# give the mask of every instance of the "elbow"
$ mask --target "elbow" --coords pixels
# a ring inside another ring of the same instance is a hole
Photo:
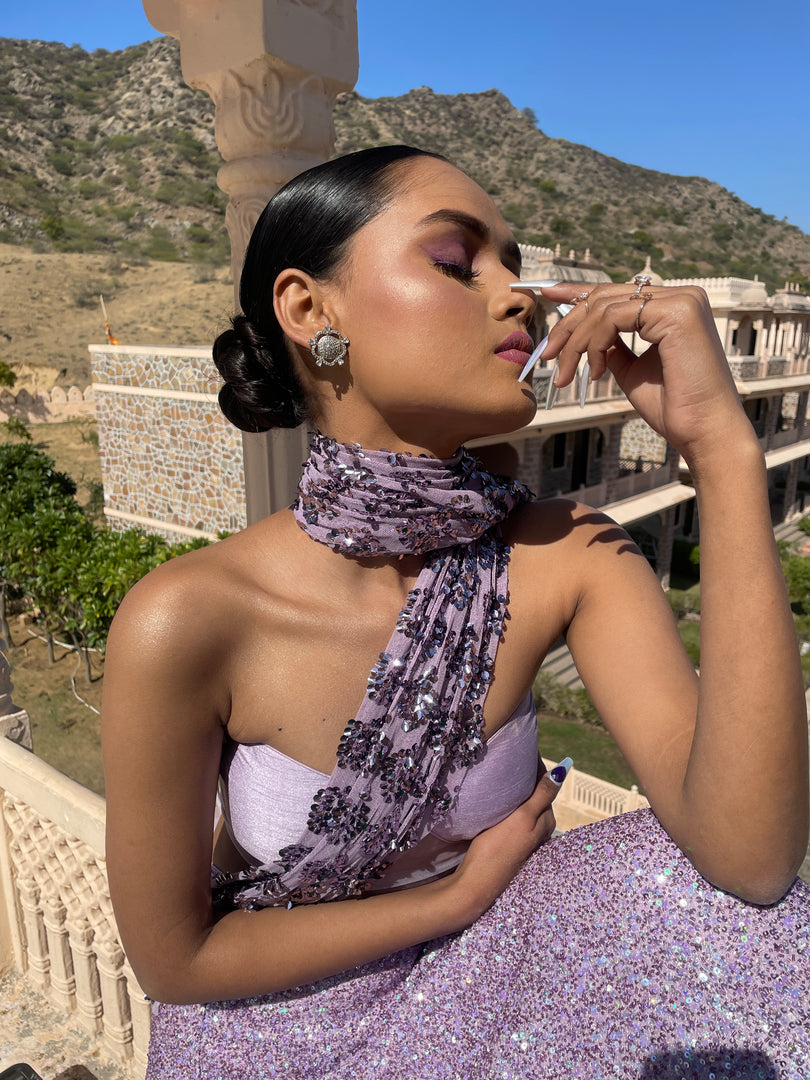
[[[168,949],[164,956],[129,956],[130,963],[139,985],[145,996],[153,1001],[171,1005],[184,1005],[199,1004],[216,999],[217,993],[210,993],[206,996],[204,983],[198,976],[192,960],[186,956],[179,957]]]
[[[729,890],[748,904],[764,907],[773,906],[784,898],[796,880],[796,875],[794,873],[777,878],[772,878],[765,881],[758,881],[746,882],[742,887]]]
[[[768,862],[763,865],[740,868],[736,873],[729,873],[729,867],[715,873],[708,873],[704,875],[711,884],[724,891],[735,895],[746,903],[762,907],[773,906],[783,899],[795,882],[805,854],[804,849],[799,857]]]
[[[169,1005],[182,1005],[201,1004],[214,998],[207,998],[200,993],[200,988],[194,986],[190,980],[184,979],[176,972],[171,973],[167,971],[152,971],[139,973],[135,971],[138,982],[146,997],[153,1001]]]

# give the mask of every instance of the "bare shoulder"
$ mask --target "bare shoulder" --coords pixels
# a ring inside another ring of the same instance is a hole
[[[117,613],[109,637],[105,676],[105,691],[110,686],[109,700],[131,694],[138,683],[138,698],[162,695],[165,701],[185,696],[203,697],[224,724],[227,717],[229,697],[229,664],[238,652],[241,639],[250,632],[267,583],[272,580],[275,524],[268,519],[234,536],[170,560],[150,572],[129,591]]]
[[[156,568],[135,584],[126,596],[115,617],[109,643],[113,650],[121,643],[136,637],[140,649],[149,651],[164,647],[167,639],[180,635],[187,641],[202,645],[213,621],[218,621],[223,613],[229,580],[235,576],[232,564],[221,547],[230,541],[222,541],[212,547],[199,549],[169,560]]]
[[[575,559],[587,556],[591,559],[601,552],[620,553],[639,555],[638,549],[623,528],[602,511],[572,500],[559,498],[526,503],[510,517],[504,529],[504,533],[509,543],[517,548],[533,550],[539,554],[548,549],[553,549],[555,556]]]

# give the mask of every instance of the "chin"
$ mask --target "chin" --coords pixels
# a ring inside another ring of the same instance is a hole
[[[474,431],[465,437],[464,442],[477,438],[508,434],[521,429],[533,420],[537,411],[537,403],[534,394],[524,387],[521,391],[521,397],[517,402],[513,401],[498,410],[493,410],[476,418]]]

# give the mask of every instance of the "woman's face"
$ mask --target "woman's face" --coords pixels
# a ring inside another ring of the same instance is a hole
[[[400,167],[398,191],[385,210],[355,234],[346,260],[334,282],[326,287],[326,307],[334,327],[351,340],[347,364],[336,399],[327,394],[318,426],[340,441],[356,441],[373,448],[420,450],[444,457],[469,438],[513,431],[533,418],[537,406],[528,380],[518,380],[533,345],[526,335],[535,306],[531,295],[508,288],[520,275],[520,257],[515,240],[489,196],[462,172],[443,162],[425,157]]]

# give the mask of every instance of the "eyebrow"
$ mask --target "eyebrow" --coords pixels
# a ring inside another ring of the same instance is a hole
[[[477,237],[481,242],[489,242],[491,238],[490,230],[484,222],[476,217],[459,210],[447,209],[441,209],[428,215],[417,223],[420,227],[440,222],[444,222],[457,225]],[[503,245],[503,254],[511,258],[520,269],[522,262],[520,250],[513,238]]]

